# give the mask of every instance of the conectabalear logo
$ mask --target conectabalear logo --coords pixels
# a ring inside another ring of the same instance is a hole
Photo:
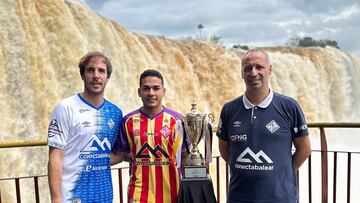
[[[105,152],[110,151],[111,147],[111,145],[107,138],[104,138],[101,142],[100,140],[95,134],[92,139],[81,149],[81,152]]]
[[[101,141],[95,134],[92,139],[81,149],[79,158],[83,160],[92,159],[106,158],[110,158],[109,153],[110,153],[111,145],[107,138],[105,138]]]
[[[261,170],[266,171],[273,170],[274,164],[273,166],[273,162],[267,154],[261,150],[257,153],[255,154],[248,146],[238,157],[236,161],[239,162],[235,164],[235,168],[239,169],[250,170]]]
[[[164,149],[159,146],[159,145],[154,148],[154,149],[147,143],[145,143],[141,148],[137,154],[136,153],[136,158],[149,158],[151,157],[150,154],[156,158],[161,158],[160,153],[163,157],[168,158],[169,158],[169,156]]]
[[[137,160],[136,160],[135,164],[139,166],[149,166],[153,165],[158,166],[167,166],[171,164],[168,153],[159,145],[154,148],[153,148],[147,143],[145,143],[136,155]]]

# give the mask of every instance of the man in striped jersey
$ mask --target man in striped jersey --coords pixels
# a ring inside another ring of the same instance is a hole
[[[120,128],[117,140],[114,147],[114,151],[118,154],[124,153],[129,153],[131,157],[131,173],[130,182],[128,188],[128,199],[130,203],[135,202],[145,203],[149,202],[164,203],[173,203],[177,202],[177,196],[180,182],[182,161],[186,156],[190,141],[184,130],[183,126],[184,116],[179,113],[167,108],[162,105],[162,101],[166,91],[161,73],[155,70],[146,70],[141,74],[139,83],[138,94],[141,98],[143,103],[142,107],[130,113],[124,117]]]

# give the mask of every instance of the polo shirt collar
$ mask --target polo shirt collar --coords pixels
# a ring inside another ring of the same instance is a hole
[[[273,92],[270,88],[270,93],[268,95],[265,99],[264,101],[263,101],[258,105],[257,106],[263,108],[267,108],[270,104],[272,100],[273,96]],[[246,94],[244,94],[243,97],[243,102],[246,109],[250,109],[256,106],[256,105],[254,105],[250,102],[246,96]]]

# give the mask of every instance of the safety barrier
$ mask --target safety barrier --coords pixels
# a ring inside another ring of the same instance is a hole
[[[340,201],[350,203],[351,197],[351,189],[352,173],[351,169],[352,165],[352,155],[360,155],[360,152],[342,151],[328,151],[327,137],[325,132],[325,128],[360,128],[360,123],[310,123],[307,127],[319,129],[320,133],[320,150],[313,150],[312,155],[308,158],[307,162],[297,173],[297,177],[300,177],[299,173],[305,172],[307,169],[308,183],[307,187],[308,191],[308,203],[316,202],[320,202],[313,197],[313,186],[314,182],[313,173],[314,164],[311,158],[317,153],[319,153],[321,158],[320,168],[321,172],[321,203],[327,203],[329,200],[329,167],[328,163],[329,159],[329,154],[333,155],[332,180],[333,185],[332,188],[332,199],[334,203],[337,201],[338,181],[338,155],[342,154],[346,154],[347,158],[346,179],[346,200],[342,200]],[[221,188],[225,187],[226,194],[228,193],[229,175],[229,168],[223,164],[223,160],[218,156],[214,156],[215,161],[209,166],[215,165],[215,171],[216,177],[212,177],[217,189],[215,191],[218,202],[227,202],[225,198],[221,199]],[[17,177],[13,177],[0,179],[0,181],[14,181],[15,187],[16,199],[17,203],[21,203],[21,198],[20,181],[26,179],[33,179],[34,185],[34,202],[38,203],[41,202],[40,197],[39,185],[38,182],[39,178],[46,178],[48,175],[36,175],[38,176]],[[14,142],[0,143],[0,148],[26,147],[39,146],[46,146],[46,142],[42,141],[32,141],[30,142],[22,141],[20,142]],[[128,167],[122,167],[120,168],[114,168],[111,170],[117,170],[118,178],[119,190],[113,192],[118,193],[120,203],[126,202],[123,192],[124,188],[123,185],[128,185],[123,179],[123,171],[128,169]],[[225,178],[220,176],[220,170],[225,170]],[[0,203],[2,203],[1,188],[0,189]],[[360,136],[359,134],[353,136]]]

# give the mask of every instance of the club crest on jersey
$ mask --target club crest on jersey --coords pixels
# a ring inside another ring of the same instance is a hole
[[[170,133],[171,133],[171,129],[167,126],[164,126],[160,131],[160,132],[162,135],[162,136],[166,138],[166,136],[167,138]]]
[[[272,133],[276,132],[280,127],[280,126],[273,120],[269,122],[266,126],[267,129]]]
[[[110,118],[107,122],[107,123],[111,130],[113,128],[115,124],[113,120]]]
[[[58,123],[56,119],[53,119],[50,123],[48,129],[48,137],[50,138],[56,136],[54,135],[61,136],[62,132],[59,127]]]

